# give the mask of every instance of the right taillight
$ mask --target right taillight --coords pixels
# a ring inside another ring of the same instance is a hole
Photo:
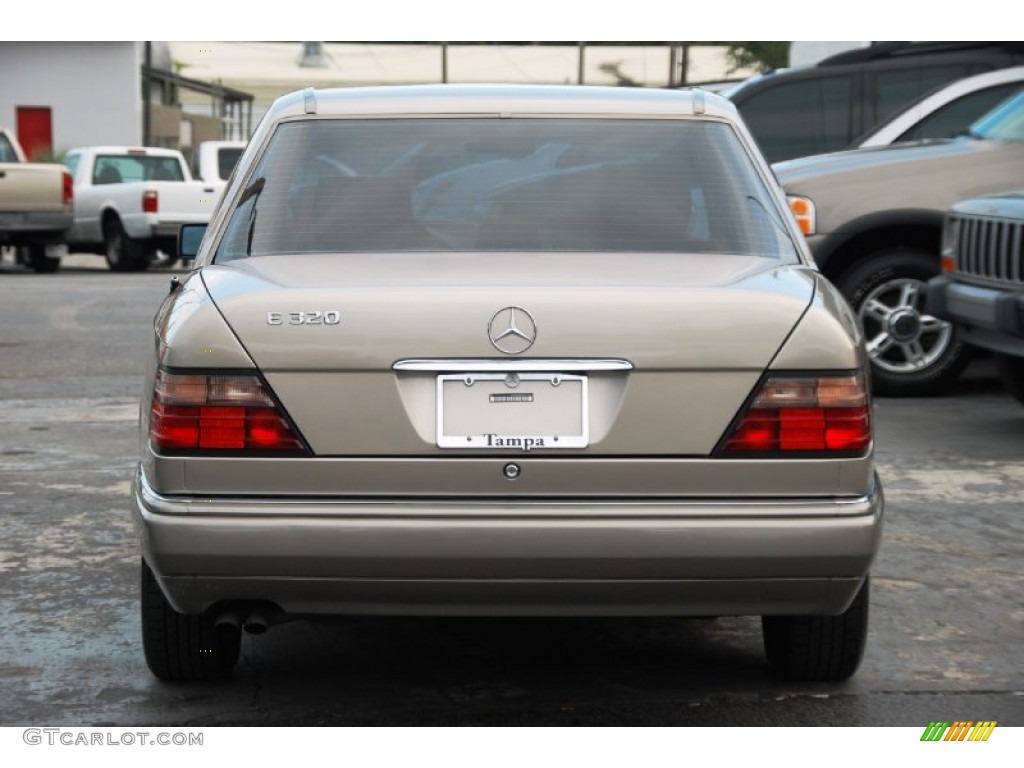
[[[71,176],[68,172],[63,172],[62,177],[62,202],[64,206],[69,206],[73,204],[73,180]]]
[[[233,374],[173,373],[158,369],[155,380],[149,431],[151,444],[159,450],[186,451],[305,452],[303,443],[258,376],[251,374]]]
[[[767,378],[722,443],[720,454],[729,455],[751,454],[784,456],[797,453],[821,455],[863,453],[871,443],[870,403],[863,373],[824,376],[773,375]]]

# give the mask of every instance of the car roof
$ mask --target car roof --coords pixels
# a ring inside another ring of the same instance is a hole
[[[726,92],[730,99],[741,105],[779,83],[799,82],[843,74],[905,68],[920,65],[935,67],[958,64],[978,67],[1006,67],[1024,60],[1024,43],[986,43],[880,44],[864,49],[856,49],[838,54],[813,65],[773,70],[752,76]]]
[[[304,115],[369,115],[390,116],[468,114],[503,116],[528,115],[563,116],[606,116],[610,115],[678,117],[704,115],[735,121],[738,117],[736,108],[727,100],[699,89],[685,90],[621,87],[521,85],[458,85],[369,86],[362,88],[308,89],[291,93],[278,99],[268,113],[268,120]]]
[[[151,147],[122,145],[118,146],[110,145],[102,145],[100,146],[90,146],[76,147],[68,151],[77,153],[86,152],[91,152],[95,154],[105,154],[126,155],[130,154],[140,156],[159,156],[180,158],[180,153],[178,150],[160,147]]]
[[[967,51],[990,50],[995,51],[1024,52],[1024,43],[1013,41],[1002,42],[998,41],[921,41],[915,42],[907,41],[876,42],[869,46],[843,51],[820,61],[817,65],[823,67],[928,55],[948,54]]]

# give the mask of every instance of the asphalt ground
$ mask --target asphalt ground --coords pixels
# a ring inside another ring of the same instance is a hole
[[[168,270],[137,274],[110,274],[99,257],[72,255],[56,275],[39,275],[0,264],[0,676],[0,725],[769,725],[898,725],[924,728],[930,720],[996,720],[1001,725],[1024,725],[1024,520],[1024,408],[1001,391],[986,360],[974,366],[948,397],[876,400],[878,464],[888,499],[883,547],[873,573],[870,640],[861,670],[843,684],[794,684],[773,680],[764,665],[758,619],[583,620],[358,618],[288,624],[243,640],[243,657],[232,680],[218,684],[165,684],[148,674],[141,648],[137,591],[139,557],[129,512],[128,486],[138,452],[137,416],[143,358],[151,341],[151,317],[168,288]]]

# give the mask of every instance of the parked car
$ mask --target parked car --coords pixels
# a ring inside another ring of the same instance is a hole
[[[965,131],[976,121],[1009,97],[1024,87],[1024,65],[984,73],[962,79],[941,87],[923,97],[854,143],[856,147],[886,146],[893,143],[955,137]]]
[[[192,179],[183,156],[179,151],[152,147],[99,146],[72,149],[64,160],[74,177],[75,203],[73,224],[66,234],[67,245],[75,251],[104,254],[111,269],[115,271],[135,271],[147,269],[157,250],[173,254],[179,227],[185,223],[200,223],[209,221],[218,193],[212,185]]]
[[[877,393],[893,395],[920,395],[937,393],[954,381],[968,360],[968,351],[952,325],[927,313],[924,302],[926,281],[940,273],[940,239],[945,212],[959,199],[1019,189],[1024,175],[1024,93],[1019,93],[976,122],[967,135],[952,139],[851,151],[787,161],[773,167],[791,201],[821,271],[834,281],[853,306],[864,329]]]
[[[62,165],[50,163],[28,163],[16,137],[0,126],[0,246],[16,248],[16,258],[38,272],[55,272],[60,266],[60,255],[50,246],[61,243],[65,231],[72,224],[73,188],[70,176]]]
[[[840,53],[823,60],[815,66],[770,73],[749,80],[726,94],[733,100],[770,163],[849,148],[855,139],[899,112],[912,101],[935,88],[959,79],[986,71],[1024,64],[1024,44],[1017,42],[931,42],[927,43],[881,43]]]
[[[214,187],[218,196],[225,186],[246,145],[245,141],[231,140],[201,142],[195,152],[193,172],[195,177]]]
[[[471,85],[309,90],[280,98],[261,121],[209,226],[182,227],[182,256],[197,258],[194,272],[157,312],[142,409],[142,459],[134,484],[134,513],[142,547],[143,644],[149,668],[163,680],[227,676],[238,659],[240,626],[258,632],[287,617],[329,614],[616,616],[762,615],[767,660],[779,674],[800,679],[842,679],[857,668],[867,635],[868,574],[880,540],[883,501],[872,458],[871,410],[862,341],[847,303],[816,270],[779,188],[730,102],[699,92],[587,87]]]
[[[1020,402],[1024,404],[1024,190],[999,196],[978,198],[956,203],[946,220],[942,250],[943,275],[932,279],[928,285],[928,306],[931,313],[956,324],[965,340],[974,345],[994,352],[1001,377],[1008,391]]]

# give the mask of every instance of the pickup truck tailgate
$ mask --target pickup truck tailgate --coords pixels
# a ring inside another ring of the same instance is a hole
[[[66,206],[64,200],[63,180],[64,167],[56,164],[0,163],[0,212],[57,212],[70,211],[71,207],[70,200]]]

